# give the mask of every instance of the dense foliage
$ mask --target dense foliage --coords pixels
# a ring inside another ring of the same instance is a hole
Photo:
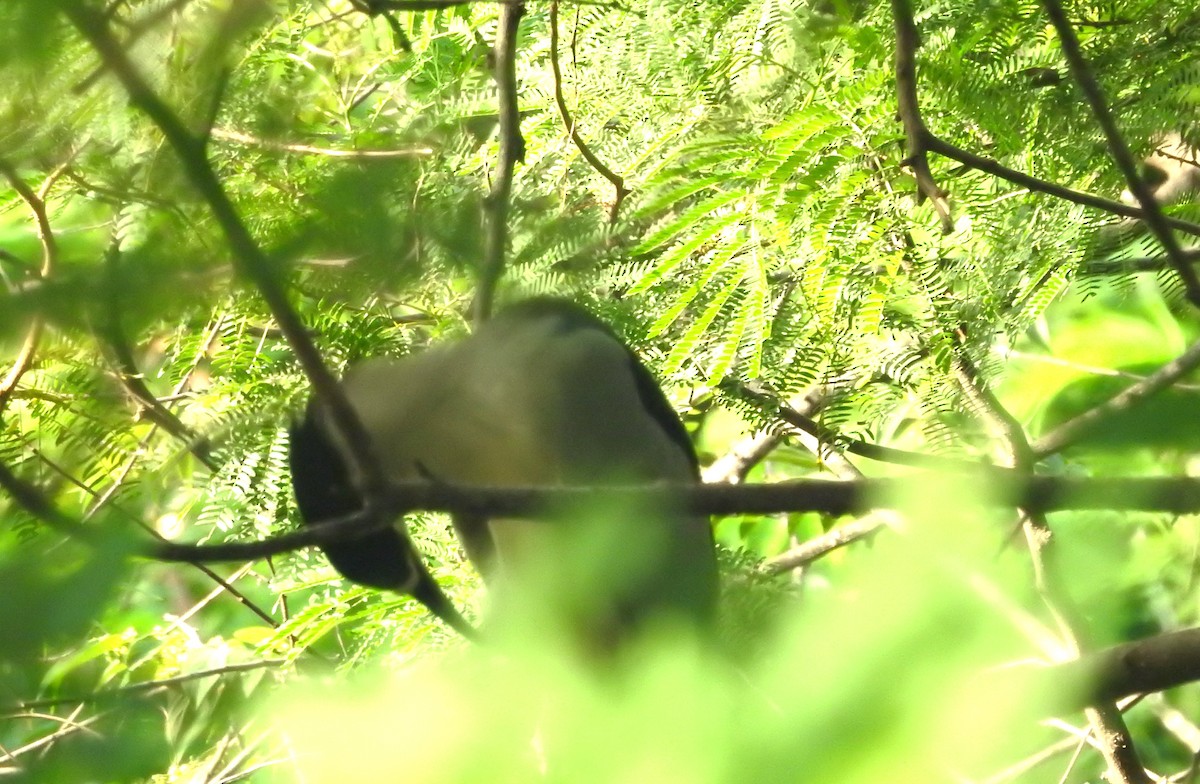
[[[586,304],[638,349],[688,423],[713,481],[911,476],[913,492],[864,517],[812,510],[714,518],[727,584],[718,650],[680,634],[647,639],[620,671],[599,675],[532,629],[527,648],[481,656],[407,599],[346,584],[314,549],[241,564],[179,565],[137,557],[155,537],[191,542],[256,541],[296,527],[287,469],[287,428],[310,386],[227,221],[241,225],[333,369],[368,355],[405,353],[466,333],[497,212],[493,194],[506,144],[492,71],[504,4],[276,0],[6,0],[0,17],[0,272],[3,276],[0,464],[37,496],[0,499],[0,772],[28,781],[639,781],[1096,780],[1115,721],[1072,713],[1071,695],[1016,687],[995,672],[1200,624],[1197,517],[1109,511],[1026,513],[980,506],[989,491],[952,492],[910,464],[962,474],[983,461],[1056,476],[1180,476],[1196,472],[1195,308],[1156,236],[1134,217],[1120,169],[1042,3],[1009,1],[729,0],[529,5],[514,48],[523,155],[512,180],[500,301],[549,292]],[[1200,9],[1185,0],[1131,0],[1066,8],[1087,65],[1136,160],[1169,144],[1166,212],[1186,255],[1200,229],[1191,190],[1200,135]],[[1186,686],[1139,700],[1125,718],[1143,765],[1191,781],[1200,744],[1200,691]],[[448,594],[476,613],[482,591],[441,516],[418,514],[407,525]],[[907,17],[918,31],[916,96],[932,145],[905,132],[896,63]],[[1151,376],[1158,392],[1076,431],[1059,426]],[[852,543],[786,570],[768,559],[841,530]],[[925,150],[937,193],[917,194]],[[197,186],[205,160],[222,193]],[[197,143],[182,155],[171,124]]]

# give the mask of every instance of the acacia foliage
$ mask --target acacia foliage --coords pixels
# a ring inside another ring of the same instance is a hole
[[[993,390],[1032,440],[1132,381],[1092,371],[1152,372],[1194,339],[1196,323],[1154,241],[1135,224],[933,155],[932,177],[949,195],[949,221],[916,195],[896,95],[894,14],[904,3],[647,0],[636,5],[580,4],[559,8],[557,52],[550,44],[550,6],[528,7],[515,50],[525,156],[515,175],[502,299],[553,291],[601,312],[654,366],[711,459],[757,427],[782,432],[775,407],[743,391],[752,382],[781,404],[815,392],[824,457],[788,440],[752,469],[754,479],[853,471],[837,456],[861,442],[962,459],[1005,459],[1011,451],[982,390]],[[100,551],[46,527],[10,502],[0,543],[6,640],[0,734],[12,770],[39,780],[225,780],[304,767],[287,738],[331,731],[328,722],[280,727],[248,701],[326,667],[341,672],[366,662],[397,670],[452,643],[413,603],[344,585],[309,551],[221,572],[245,594],[240,604],[197,569],[129,561],[127,551],[154,533],[199,541],[260,538],[295,526],[286,470],[286,422],[307,396],[307,382],[257,292],[240,276],[225,236],[162,134],[62,13],[83,0],[14,0],[1,8],[0,265],[7,286],[0,322],[8,366],[25,370],[5,395],[0,460],[101,536]],[[331,365],[412,349],[461,333],[483,255],[487,200],[498,152],[496,92],[489,69],[499,9],[486,3],[370,16],[348,3],[132,1],[108,5],[104,18],[141,74],[190,131],[207,137],[207,160]],[[349,744],[397,701],[454,706],[405,734],[420,778],[474,780],[496,768],[530,776],[527,737],[547,730],[539,677],[568,697],[548,755],[578,780],[626,780],[639,765],[680,780],[863,779],[898,767],[923,780],[953,759],[955,672],[1047,650],[1012,632],[1050,623],[1031,590],[1022,553],[1001,547],[1013,523],[944,502],[915,516],[934,532],[815,563],[797,591],[731,562],[729,642],[760,692],[746,696],[742,676],[670,645],[648,656],[646,685],[621,704],[578,672],[518,667],[506,675],[525,691],[490,690],[477,670],[432,673],[421,685],[342,717]],[[1049,183],[1117,199],[1124,185],[1038,3],[952,1],[917,4],[919,102],[931,134]],[[1093,645],[1196,623],[1193,518],[1070,514],[1055,517],[1067,602],[1080,606]],[[1198,12],[1190,2],[1150,0],[1068,7],[1089,64],[1138,157],[1172,133],[1196,143]],[[1190,467],[1193,391],[1180,383],[1152,404],[1112,419],[1091,439],[1039,456],[1042,470],[1173,473]],[[723,545],[766,558],[839,522],[815,512],[717,521]],[[969,762],[994,773],[1042,740],[999,694],[985,695]],[[1171,709],[1196,716],[1196,694],[1184,690],[1133,715],[1140,747],[1153,767],[1183,766],[1189,748],[1166,731]],[[410,527],[441,581],[460,604],[478,602],[477,585],[440,519],[418,516]],[[623,201],[570,138],[554,99],[561,88],[579,137],[632,191]],[[232,665],[249,669],[100,700],[96,693]],[[1197,207],[1188,200],[1167,206],[1172,217],[1195,221]],[[1072,769],[1076,781],[1097,774],[1098,754]],[[690,749],[689,763],[657,756],[660,746]],[[462,750],[460,768],[435,751],[452,741]],[[971,579],[1000,589],[963,598]],[[480,706],[516,706],[506,721]],[[37,699],[64,699],[45,709],[19,705]]]

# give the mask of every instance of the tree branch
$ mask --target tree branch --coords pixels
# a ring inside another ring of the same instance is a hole
[[[905,163],[913,169],[921,193],[933,199],[945,229],[950,226],[948,208],[939,204],[939,198],[944,202],[947,193],[934,182],[927,160],[927,153],[936,153],[975,169],[1034,191],[1057,197],[1069,202],[1091,207],[1124,217],[1152,221],[1148,209],[1132,207],[1121,202],[1085,193],[1043,180],[1007,167],[996,161],[962,149],[934,135],[924,123],[920,111],[915,70],[916,50],[919,44],[910,0],[891,0],[897,39],[896,70],[899,114],[905,129],[906,155]],[[1163,216],[1154,204],[1161,224],[1200,237],[1200,224]],[[1182,259],[1182,255],[1169,253],[1172,259]]]
[[[385,497],[385,507],[372,518],[360,512],[261,541],[204,545],[172,543],[148,547],[143,554],[153,559],[182,562],[240,561],[280,554],[311,546],[355,539],[389,526],[392,519],[417,510],[483,517],[545,518],[554,516],[551,510],[607,503],[617,506],[656,508],[674,505],[695,515],[768,514],[809,510],[838,515],[891,507],[898,498],[911,497],[912,488],[923,483],[938,496],[972,498],[992,507],[1018,506],[1042,512],[1069,510],[1139,510],[1183,514],[1200,512],[1200,478],[1115,478],[1020,476],[1017,472],[998,468],[952,478],[930,475],[848,481],[794,480],[770,484],[726,485],[648,485],[600,487],[491,487],[425,482],[395,483]]]
[[[110,31],[104,17],[81,0],[69,0],[62,5],[63,11],[125,88],[131,102],[153,121],[175,152],[190,183],[205,202],[225,236],[238,272],[253,282],[287,340],[314,389],[318,401],[325,407],[337,432],[342,435],[348,448],[347,457],[367,510],[373,510],[386,481],[373,452],[369,436],[288,300],[287,293],[277,280],[271,262],[249,232],[207,158],[205,137],[192,133],[149,86]],[[406,532],[401,530],[413,583],[404,589],[421,597],[432,597],[431,601],[422,600],[431,611],[458,629],[466,625],[456,613],[446,614],[452,606],[428,571]]]
[[[1059,425],[1030,445],[1034,455],[1039,459],[1058,453],[1107,420],[1132,408],[1173,385],[1176,381],[1200,366],[1200,340],[1190,346],[1179,356],[1139,382],[1133,384],[1108,400]]]
[[[579,132],[567,106],[562,87],[562,77],[558,53],[559,34],[558,29],[558,0],[551,0],[550,13],[550,60],[553,76],[554,98],[565,127],[573,142],[589,165],[614,186],[615,195],[608,212],[609,224],[615,224],[622,202],[631,192],[625,185],[623,177],[615,173],[597,157],[583,139]]]
[[[1057,540],[1046,518],[1045,509],[1020,506],[1022,526],[1028,546],[1036,587],[1069,647],[1077,653],[1081,648],[1080,640],[1086,627],[1081,614],[1072,601],[1057,564]],[[953,361],[954,370],[965,393],[979,413],[999,431],[1011,465],[1020,475],[1030,475],[1036,461],[1024,427],[1002,404],[981,377],[962,346],[958,346]],[[1102,755],[1108,764],[1111,778],[1129,784],[1149,784],[1122,714],[1110,700],[1093,700],[1085,707],[1084,712],[1100,745]]]
[[[28,207],[33,216],[43,257],[37,279],[44,280],[51,276],[58,264],[58,248],[56,239],[49,221],[45,201],[51,188],[65,169],[65,164],[47,176],[36,192],[21,178],[13,165],[0,157],[0,175],[4,176]],[[42,316],[35,314],[32,318],[20,351],[9,371],[0,382],[0,417],[7,407],[22,377],[32,365],[41,337],[44,325]]]
[[[925,147],[928,151],[936,153],[977,170],[1021,186],[1033,191],[1051,195],[1069,202],[1098,209],[1108,213],[1139,220],[1146,219],[1145,211],[1118,201],[1071,189],[1007,167],[995,160],[981,156],[958,147],[934,135],[927,129],[923,129]],[[1165,223],[1170,227],[1192,235],[1200,236],[1200,224],[1164,216]]]
[[[768,573],[776,574],[807,566],[835,550],[870,537],[882,530],[887,524],[882,518],[872,517],[850,522],[836,527],[822,535],[808,540],[782,553],[764,561],[763,566]]]
[[[209,133],[210,137],[217,140],[248,145],[272,151],[337,158],[359,161],[386,159],[428,157],[435,152],[432,147],[422,146],[408,148],[367,150],[340,149],[263,139],[240,132],[217,128],[213,128]]]
[[[1106,100],[1081,50],[1078,39],[1058,0],[1042,0],[1045,9],[1058,35],[1061,47],[1077,84],[1083,92],[1106,138],[1110,150],[1132,193],[1142,209],[1146,225],[1159,241],[1184,285],[1187,296],[1194,306],[1200,307],[1200,277],[1184,257],[1180,245],[1168,225],[1153,191],[1139,174],[1138,166],[1120,132]]]
[[[498,95],[499,123],[499,152],[496,171],[486,203],[487,225],[485,252],[472,311],[473,320],[477,326],[490,317],[496,290],[504,271],[509,235],[508,228],[513,176],[516,163],[524,161],[525,147],[520,130],[520,115],[517,96],[516,67],[516,47],[520,20],[526,11],[523,0],[502,5],[498,30],[492,56]]]
[[[109,291],[107,296],[108,304],[104,326],[100,330],[116,367],[116,375],[121,386],[134,401],[144,416],[183,443],[189,452],[211,471],[216,472],[218,465],[212,456],[209,442],[184,424],[148,387],[134,357],[121,322],[121,288],[114,274],[119,252],[115,242],[108,252]]]
[[[919,47],[919,39],[914,20],[910,0],[891,0],[896,38],[895,71],[899,114],[905,131],[906,153],[904,164],[912,170],[918,184],[918,203],[923,196],[929,198],[941,220],[943,231],[949,234],[953,229],[953,221],[951,217],[946,192],[936,184],[929,166],[925,141],[927,133],[921,114],[917,92],[916,61],[916,52]]]
[[[289,661],[285,659],[264,659],[258,661],[229,665],[222,667],[194,672],[172,677],[136,683],[118,688],[102,690],[85,694],[52,698],[22,702],[6,707],[0,707],[0,712],[5,713],[52,707],[64,704],[80,704],[101,702],[177,686],[204,678],[215,677],[287,665]]]

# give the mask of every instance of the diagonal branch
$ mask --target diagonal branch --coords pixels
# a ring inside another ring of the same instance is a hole
[[[204,564],[198,563],[193,566],[250,611],[274,628],[279,627],[279,622],[231,583]],[[38,458],[57,474],[93,498],[98,496],[97,491],[83,482],[38,450]],[[153,527],[129,511],[114,503],[112,507],[154,538],[162,542],[169,541]]]
[[[1184,257],[1179,243],[1167,224],[1160,206],[1151,189],[1139,174],[1137,164],[1122,136],[1106,100],[1081,50],[1078,39],[1058,0],[1042,0],[1045,9],[1058,35],[1061,47],[1077,84],[1083,92],[1107,140],[1110,150],[1132,193],[1142,209],[1147,227],[1159,241],[1184,285],[1187,296],[1194,306],[1200,307],[1200,278]]]
[[[934,135],[927,129],[922,129],[924,147],[929,151],[936,153],[977,170],[1024,187],[1032,191],[1054,196],[1068,202],[1098,209],[1108,213],[1139,220],[1147,218],[1145,211],[1122,202],[1071,189],[1010,168],[992,159],[972,153]],[[1200,224],[1166,216],[1165,221],[1168,226],[1192,235],[1200,236]]]
[[[777,574],[806,566],[834,551],[851,544],[871,537],[887,526],[886,521],[880,517],[868,517],[838,526],[821,535],[801,543],[780,554],[767,559],[762,565],[768,573]]]
[[[1148,220],[1148,211],[1118,201],[1071,189],[1007,167],[995,160],[970,152],[934,135],[923,122],[916,90],[915,54],[919,41],[913,20],[910,0],[892,0],[897,37],[897,84],[900,116],[905,128],[907,151],[906,163],[913,169],[922,193],[927,195],[944,194],[929,172],[926,153],[935,153],[951,159],[971,168],[1034,191],[1131,219]],[[1200,224],[1160,215],[1165,226],[1200,237]]]
[[[145,382],[144,375],[138,367],[121,322],[121,289],[115,280],[115,267],[119,256],[115,242],[108,252],[108,263],[110,275],[107,299],[107,310],[104,326],[99,330],[115,364],[118,381],[126,392],[135,401],[143,416],[183,443],[192,455],[210,470],[214,472],[219,468],[212,456],[209,442],[188,427],[154,395]]]
[[[1200,367],[1200,340],[1187,348],[1182,354],[1153,373],[1104,402],[1059,425],[1030,445],[1035,457],[1041,459],[1061,451],[1104,422],[1165,390],[1187,374]]]
[[[250,234],[207,158],[205,138],[189,131],[178,116],[149,86],[112,33],[104,16],[80,0],[70,0],[62,5],[64,13],[100,56],[105,65],[120,80],[131,102],[154,122],[176,154],[191,185],[203,199],[224,234],[238,272],[254,283],[313,386],[318,401],[326,408],[337,432],[344,437],[352,472],[360,486],[365,507],[373,511],[387,481],[374,455],[369,436],[289,301],[287,293],[276,277],[270,260]],[[452,606],[428,570],[405,531],[397,531],[404,540],[411,580],[406,589],[415,596],[432,597],[432,601],[421,600],[439,617],[460,629],[467,626],[456,612],[446,612]]]
[[[307,144],[286,142],[278,140],[261,138],[237,131],[213,127],[209,133],[210,137],[217,140],[257,147],[268,151],[346,159],[357,161],[383,160],[401,158],[421,158],[434,155],[433,147],[424,146],[390,149],[342,149],[316,146]]]

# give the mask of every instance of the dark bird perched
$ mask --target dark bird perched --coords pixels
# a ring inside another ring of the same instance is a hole
[[[361,418],[386,476],[393,480],[427,479],[487,486],[584,485],[699,481],[698,463],[687,432],[649,371],[608,327],[584,309],[559,299],[535,298],[506,309],[470,337],[400,359],[376,358],[352,368],[343,381],[347,396]],[[467,553],[493,588],[497,614],[530,611],[529,602],[552,606],[587,643],[608,647],[650,617],[668,616],[703,625],[710,619],[718,590],[714,547],[709,520],[672,509],[572,509],[557,511],[542,520],[490,520],[455,517],[454,526]],[[311,403],[304,419],[292,428],[290,461],[295,492],[304,522],[312,523],[351,515],[361,507],[341,446],[321,408]],[[322,547],[336,569],[348,579],[365,585],[414,593],[414,565],[402,533],[390,528]]]

